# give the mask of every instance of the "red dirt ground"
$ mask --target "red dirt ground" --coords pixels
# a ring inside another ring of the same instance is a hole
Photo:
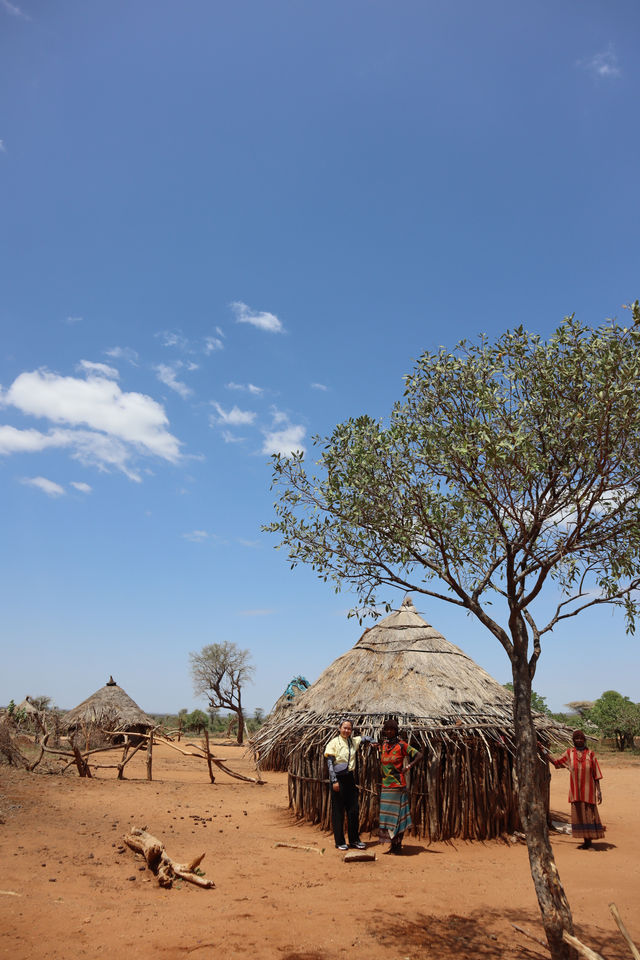
[[[201,960],[251,958],[262,960],[342,960],[356,956],[374,960],[531,960],[549,955],[545,950],[513,929],[514,922],[543,939],[525,846],[502,841],[434,843],[408,838],[402,857],[385,855],[386,847],[376,846],[376,862],[346,864],[330,837],[317,828],[294,822],[287,809],[286,775],[267,773],[264,786],[236,781],[218,771],[215,785],[209,783],[205,764],[162,748],[154,751],[154,782],[146,782],[143,756],[137,755],[126,768],[128,780],[117,781],[111,769],[88,781],[69,771],[65,776],[0,769],[0,958],[51,960],[134,957],[138,960]],[[605,757],[602,813],[608,836],[591,851],[580,851],[570,836],[554,835],[553,845],[560,874],[572,906],[578,936],[609,960],[628,960],[629,955],[607,906],[614,900],[635,942],[640,945],[640,831],[636,828],[640,800],[640,764],[624,758]],[[141,860],[121,845],[123,836],[132,825],[143,826],[164,842],[170,857],[183,862],[206,850],[202,867],[217,887],[201,891],[186,882],[163,890]],[[567,774],[563,771],[552,772],[552,806],[556,819],[567,819]],[[252,775],[253,767],[238,747],[218,744],[214,749],[239,772]],[[275,846],[278,841],[313,846],[323,854]]]

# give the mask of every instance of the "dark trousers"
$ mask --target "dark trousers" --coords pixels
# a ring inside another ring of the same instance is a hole
[[[355,778],[353,773],[348,773],[338,778],[340,788],[339,792],[331,789],[332,823],[334,838],[336,846],[343,845],[345,841],[344,832],[344,816],[347,815],[348,836],[350,845],[359,842],[359,825],[358,792]]]

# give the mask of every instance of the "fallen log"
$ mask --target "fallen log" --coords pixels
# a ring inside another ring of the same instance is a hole
[[[212,880],[207,880],[195,872],[204,858],[204,853],[195,858],[187,864],[177,863],[169,857],[162,842],[150,834],[143,828],[134,827],[130,834],[124,836],[124,842],[129,848],[143,856],[149,868],[156,876],[161,887],[170,888],[175,879],[181,879],[208,890],[216,886]]]
[[[356,862],[370,862],[376,860],[376,853],[372,851],[351,850],[346,852],[343,859],[345,863]]]

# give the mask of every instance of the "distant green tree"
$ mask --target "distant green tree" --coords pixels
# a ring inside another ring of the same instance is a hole
[[[629,698],[613,690],[604,692],[595,702],[589,713],[589,719],[595,723],[601,735],[608,738],[614,738],[618,749],[622,751],[627,747],[633,747],[634,737],[640,733],[640,705],[633,702]]]
[[[183,729],[186,731],[202,732],[209,727],[209,716],[203,710],[195,709],[190,713],[186,714],[183,718]]]
[[[538,694],[532,688],[531,693],[531,708],[536,712],[551,716],[551,711],[546,702],[546,698]],[[512,682],[508,682],[502,685],[513,693],[514,691],[514,687]]]

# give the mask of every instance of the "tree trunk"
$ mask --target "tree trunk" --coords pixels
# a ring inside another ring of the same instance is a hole
[[[562,886],[553,855],[548,832],[547,816],[539,767],[540,761],[538,754],[537,737],[531,714],[531,680],[525,640],[519,639],[513,641],[512,671],[514,688],[514,721],[516,741],[516,769],[518,781],[518,799],[520,816],[526,837],[531,872],[551,955],[554,960],[571,960],[576,956],[573,950],[563,939],[563,930],[573,935],[573,925],[570,907]]]
[[[239,745],[243,745],[244,735],[244,729],[245,725],[243,713],[241,707],[237,711],[238,725],[237,742]]]

